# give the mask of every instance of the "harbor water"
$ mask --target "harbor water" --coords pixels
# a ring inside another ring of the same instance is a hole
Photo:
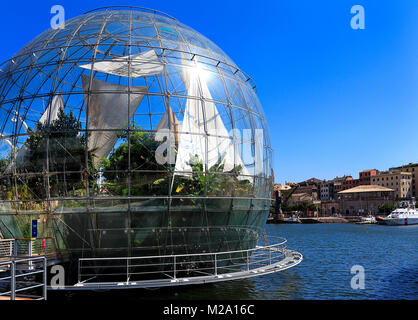
[[[320,299],[324,300],[335,299],[418,299],[418,225],[394,227],[374,225],[336,224],[282,224],[278,225],[266,225],[266,234],[287,238],[289,247],[302,253],[304,257],[302,263],[295,267],[278,273],[249,279],[230,281],[213,284],[151,290],[132,290],[101,293],[97,293],[97,298],[102,299],[109,297],[113,300],[120,298],[125,300],[154,299],[204,300],[209,299],[243,299],[247,300],[260,299]],[[362,266],[364,270],[364,289],[353,289],[351,285],[352,276],[351,268],[356,265]],[[67,299],[77,299],[82,297],[81,292],[68,295]]]

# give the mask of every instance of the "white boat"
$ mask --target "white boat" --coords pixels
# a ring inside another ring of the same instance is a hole
[[[418,224],[418,210],[415,206],[415,200],[411,203],[407,201],[403,201],[398,208],[391,212],[387,217],[382,220],[387,225],[411,225]]]
[[[297,217],[291,217],[290,219],[289,217],[286,221],[286,223],[302,223],[300,219]]]
[[[376,218],[374,216],[370,215],[366,217],[361,217],[361,220],[356,224],[373,224],[377,223]]]
[[[292,217],[286,218],[283,217],[283,218],[277,220],[276,222],[279,223],[296,224],[302,223],[298,216],[296,216],[292,215]]]

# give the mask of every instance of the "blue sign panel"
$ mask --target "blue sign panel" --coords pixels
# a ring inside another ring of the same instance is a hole
[[[37,222],[39,221],[35,220],[32,220],[32,238],[36,238],[37,236]]]

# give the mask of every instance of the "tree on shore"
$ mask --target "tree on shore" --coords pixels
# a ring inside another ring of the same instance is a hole
[[[385,214],[387,215],[389,214],[397,208],[399,204],[397,203],[386,203],[384,204],[379,206],[378,209],[379,213]]]
[[[288,212],[297,211],[306,212],[308,208],[310,212],[312,212],[317,210],[317,206],[313,203],[308,201],[303,201],[292,204],[284,204],[282,207],[283,212]]]

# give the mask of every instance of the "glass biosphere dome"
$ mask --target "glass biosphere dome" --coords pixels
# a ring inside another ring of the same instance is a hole
[[[11,59],[2,64],[0,75],[0,232],[4,238],[30,238],[32,219],[39,219],[38,237],[52,237],[60,255],[70,260],[79,257],[101,257],[224,251],[250,248],[255,246],[268,215],[273,181],[271,167],[272,155],[265,116],[256,94],[254,82],[215,44],[197,32],[167,15],[154,11],[121,8],[92,11],[67,21],[64,29],[48,30],[38,36]]]

